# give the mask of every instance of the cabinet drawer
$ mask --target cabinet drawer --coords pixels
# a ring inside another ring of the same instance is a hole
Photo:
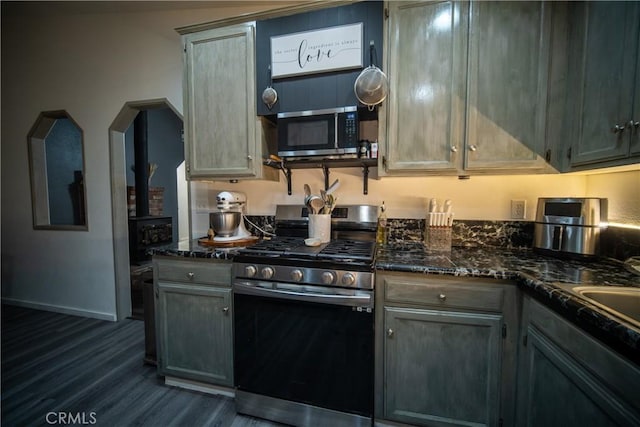
[[[424,275],[421,281],[413,281],[407,278],[390,276],[383,279],[385,302],[426,305],[439,308],[464,309],[471,309],[500,312],[502,311],[504,296],[504,290],[501,285],[473,280],[466,283],[439,278],[432,278]]]
[[[158,280],[205,284],[209,284],[231,286],[231,263],[212,260],[201,260],[163,259],[154,258],[154,266],[156,276]]]

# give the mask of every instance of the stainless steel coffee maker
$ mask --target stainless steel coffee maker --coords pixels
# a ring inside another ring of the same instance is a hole
[[[541,253],[562,257],[571,257],[586,258],[598,256],[599,252],[601,230],[606,227],[607,219],[608,202],[606,198],[539,198],[538,202],[534,228],[534,250]]]

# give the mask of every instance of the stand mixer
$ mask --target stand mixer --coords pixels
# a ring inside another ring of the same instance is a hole
[[[246,195],[240,192],[224,191],[217,194],[216,199],[218,212],[212,212],[210,215],[210,225],[216,234],[212,240],[223,242],[245,239],[251,237],[251,233],[246,229],[244,222],[244,211],[246,203]]]

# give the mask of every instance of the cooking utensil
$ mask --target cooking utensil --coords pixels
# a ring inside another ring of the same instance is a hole
[[[272,80],[271,65],[269,65],[268,68],[269,81],[269,85],[264,90],[262,94],[262,100],[267,106],[269,110],[274,106],[278,99],[278,95],[276,90],[272,86]]]
[[[331,214],[334,209],[336,205],[337,197],[335,197],[331,194],[328,194],[326,197],[324,211],[323,213],[327,214]]]
[[[325,204],[322,198],[316,195],[312,195],[309,199],[308,205],[310,208],[312,214],[320,214]]]
[[[327,196],[328,195],[332,194],[335,190],[339,188],[340,185],[339,180],[340,179],[336,179],[329,187],[326,191]]]
[[[386,74],[379,68],[374,65],[374,42],[370,41],[370,65],[364,69],[356,79],[354,86],[355,95],[360,102],[368,107],[370,111],[373,111],[374,107],[385,100],[388,92],[388,82]]]
[[[309,204],[309,200],[311,196],[311,190],[309,185],[308,184],[304,184],[304,190],[305,196],[304,201],[304,205],[310,208]]]

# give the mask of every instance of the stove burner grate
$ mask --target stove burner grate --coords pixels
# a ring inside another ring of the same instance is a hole
[[[375,242],[371,241],[351,240],[333,240],[326,244],[315,247],[309,247],[304,244],[304,239],[295,237],[279,237],[272,240],[265,240],[245,249],[240,250],[241,254],[256,256],[272,257],[276,256],[283,257],[300,257],[309,259],[326,260],[348,263],[355,260],[360,261],[372,261],[375,254]]]

